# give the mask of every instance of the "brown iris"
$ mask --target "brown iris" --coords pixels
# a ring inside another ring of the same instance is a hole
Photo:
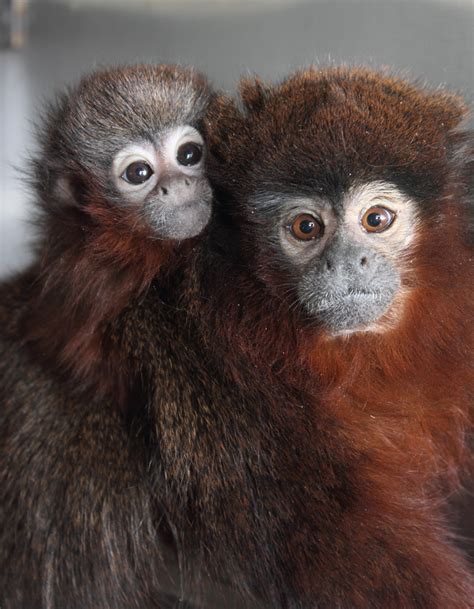
[[[315,217],[309,214],[299,214],[293,221],[291,225],[291,232],[296,239],[304,241],[309,241],[317,238],[323,234],[323,225],[321,221]]]
[[[394,212],[382,206],[374,206],[367,210],[363,215],[360,221],[362,226],[366,231],[371,233],[382,232],[391,226],[395,218]]]

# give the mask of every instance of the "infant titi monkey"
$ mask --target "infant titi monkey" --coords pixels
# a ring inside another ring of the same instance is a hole
[[[193,247],[190,239],[202,232],[211,217],[212,191],[204,173],[205,147],[200,127],[212,94],[205,78],[191,70],[174,67],[145,65],[100,71],[85,78],[50,109],[41,134],[41,151],[35,163],[34,184],[36,190],[40,233],[37,261],[25,274],[4,283],[0,289],[0,355],[1,479],[0,604],[4,608],[41,607],[131,606],[123,599],[130,584],[139,606],[145,606],[151,584],[140,582],[139,561],[132,566],[117,556],[131,556],[136,543],[146,558],[148,569],[163,558],[155,551],[146,552],[151,532],[135,533],[147,511],[147,497],[141,496],[129,457],[130,443],[115,407],[108,409],[103,396],[113,389],[114,405],[126,395],[127,373],[110,327],[122,311],[142,295],[156,276],[164,276],[179,265]],[[126,522],[115,516],[116,530],[97,516],[97,505],[105,501],[117,516],[128,495],[132,502]],[[97,561],[90,577],[81,560],[93,555]],[[110,532],[108,549],[95,542],[106,529]],[[78,492],[65,490],[70,478]],[[74,448],[76,442],[93,449]],[[117,584],[109,582],[110,573],[117,578]],[[62,531],[60,521],[69,523]]]
[[[211,216],[211,190],[204,173],[205,148],[200,127],[211,93],[205,78],[192,71],[174,67],[141,66],[102,71],[83,79],[79,86],[60,98],[50,112],[42,132],[42,150],[35,164],[34,183],[38,197],[41,237],[37,267],[25,276],[20,299],[27,299],[20,308],[22,338],[31,341],[43,360],[48,359],[55,370],[63,369],[97,391],[113,383],[115,394],[120,383],[119,365],[108,348],[104,358],[104,324],[113,321],[122,309],[143,292],[158,273],[166,274],[190,246],[182,241],[200,234]]]

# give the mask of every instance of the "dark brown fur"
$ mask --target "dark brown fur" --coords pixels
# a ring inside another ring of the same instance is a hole
[[[111,328],[126,308],[143,298],[155,277],[164,279],[192,252],[193,242],[164,241],[150,228],[137,208],[120,204],[108,178],[113,151],[134,139],[148,138],[184,123],[199,127],[211,93],[206,80],[193,71],[171,66],[139,66],[105,70],[89,76],[51,107],[40,136],[41,149],[32,179],[37,194],[38,256],[33,268],[2,284],[0,314],[1,385],[0,477],[2,481],[0,568],[0,605],[7,607],[143,607],[143,597],[154,607],[173,602],[173,593],[167,601],[166,590],[173,587],[163,565],[165,546],[156,547],[160,516],[153,520],[140,471],[143,448],[129,434],[124,399],[135,390],[126,359]],[[156,572],[155,583],[145,581],[146,568]],[[148,567],[140,568],[140,552]],[[119,517],[121,502],[126,506]]]

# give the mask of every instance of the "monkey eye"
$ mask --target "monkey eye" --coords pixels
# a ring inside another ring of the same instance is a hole
[[[293,221],[290,227],[290,231],[295,238],[302,241],[308,241],[316,239],[323,234],[324,227],[322,221],[315,217],[306,213],[304,213],[297,216]]]
[[[153,170],[149,164],[145,161],[136,161],[128,165],[125,170],[121,176],[125,181],[133,185],[138,185],[142,184],[148,180],[153,174]]]
[[[185,166],[190,166],[197,165],[201,161],[203,154],[203,146],[195,142],[190,141],[180,145],[177,150],[176,157],[179,164]]]
[[[385,207],[379,206],[373,206],[366,211],[361,218],[360,222],[364,230],[371,233],[383,232],[391,226],[395,218],[395,213]]]

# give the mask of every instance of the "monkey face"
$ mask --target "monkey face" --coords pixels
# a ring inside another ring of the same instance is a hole
[[[457,159],[462,157],[462,138],[455,132],[466,111],[462,101],[450,94],[423,90],[403,81],[366,70],[341,68],[298,72],[279,85],[267,86],[258,81],[244,81],[241,86],[242,109],[222,107],[216,118],[219,134],[212,147],[217,187],[230,216],[237,219],[239,249],[249,266],[272,295],[288,303],[289,307],[336,334],[358,331],[382,331],[401,322],[409,294],[429,275],[429,267],[443,262],[427,253],[443,232],[446,204],[454,185]]]
[[[77,88],[64,97],[50,117],[48,137],[40,169],[39,182],[50,189],[44,194],[65,205],[75,205],[110,226],[115,218],[121,217],[122,225],[128,224],[130,230],[154,238],[182,240],[199,234],[207,224],[211,214],[212,192],[205,173],[206,146],[201,134],[203,119],[212,94],[205,79],[191,70],[168,66],[136,66],[108,70],[96,73],[83,79]]]
[[[272,218],[273,232],[272,238],[274,255],[273,264],[284,268],[289,281],[293,284],[297,300],[306,313],[317,319],[330,331],[337,334],[377,328],[376,323],[386,314],[402,292],[402,262],[415,237],[418,223],[416,208],[413,202],[393,185],[378,181],[352,187],[341,198],[339,204],[333,205],[326,199],[318,197],[295,197],[274,193],[253,200],[252,205]]]
[[[197,235],[204,229],[210,217],[212,193],[208,182],[204,175],[204,141],[198,130],[188,125],[175,128],[165,133],[156,143],[148,142],[128,145],[115,156],[112,166],[112,178],[125,203],[140,206],[142,216],[158,236],[171,239],[183,239]]]

